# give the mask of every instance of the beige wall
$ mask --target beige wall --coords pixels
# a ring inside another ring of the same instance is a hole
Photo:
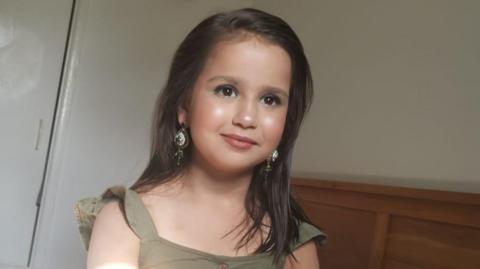
[[[277,14],[291,24],[303,42],[313,70],[316,94],[311,112],[306,121],[295,150],[294,161],[294,175],[372,183],[457,191],[480,192],[480,36],[477,29],[480,24],[480,1],[389,1],[357,0],[285,1],[255,0],[253,6]]]

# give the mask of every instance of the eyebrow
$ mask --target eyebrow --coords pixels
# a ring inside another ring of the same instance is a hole
[[[211,78],[206,81],[209,82],[216,80],[223,80],[227,81],[227,82],[237,86],[241,84],[241,80],[238,79],[231,76],[215,76]],[[289,94],[284,90],[280,89],[276,87],[270,86],[266,85],[268,86],[264,86],[264,88],[268,89],[268,90],[278,94],[283,95],[287,98],[289,97]]]

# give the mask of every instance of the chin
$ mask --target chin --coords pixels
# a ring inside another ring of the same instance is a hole
[[[200,158],[203,158],[210,167],[220,172],[229,173],[240,173],[253,170],[255,166],[262,162],[264,158],[259,156],[258,152],[242,152],[236,152],[229,149],[224,150],[218,147],[217,146],[216,151],[211,151],[211,149],[205,149],[204,154],[200,153]]]
[[[243,173],[252,171],[255,166],[255,164],[250,162],[247,163],[237,162],[232,161],[235,159],[231,158],[225,158],[221,160],[217,160],[214,165],[214,169],[227,173],[232,173],[236,174],[239,173]],[[229,160],[229,162],[225,162],[225,160]]]

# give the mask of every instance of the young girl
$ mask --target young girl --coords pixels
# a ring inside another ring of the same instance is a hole
[[[166,85],[156,105],[151,160],[137,182],[130,187],[115,186],[108,189],[100,197],[83,199],[76,204],[77,219],[85,245],[88,250],[87,268],[147,268],[151,269],[226,268],[319,268],[316,246],[326,243],[326,234],[311,224],[291,195],[289,182],[291,154],[303,117],[311,102],[312,84],[309,66],[300,41],[291,28],[280,18],[252,8],[247,8],[209,16],[190,32],[175,53]]]

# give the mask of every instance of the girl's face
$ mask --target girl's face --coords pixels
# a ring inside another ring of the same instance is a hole
[[[192,161],[204,164],[218,171],[240,173],[251,170],[256,165],[264,161],[279,144],[284,128],[288,106],[291,66],[289,55],[279,46],[268,43],[260,38],[253,37],[240,41],[222,41],[216,44],[210,53],[206,63],[193,88],[191,101],[187,109],[180,108],[178,114],[179,123],[184,122],[189,127],[193,144],[192,155]]]

